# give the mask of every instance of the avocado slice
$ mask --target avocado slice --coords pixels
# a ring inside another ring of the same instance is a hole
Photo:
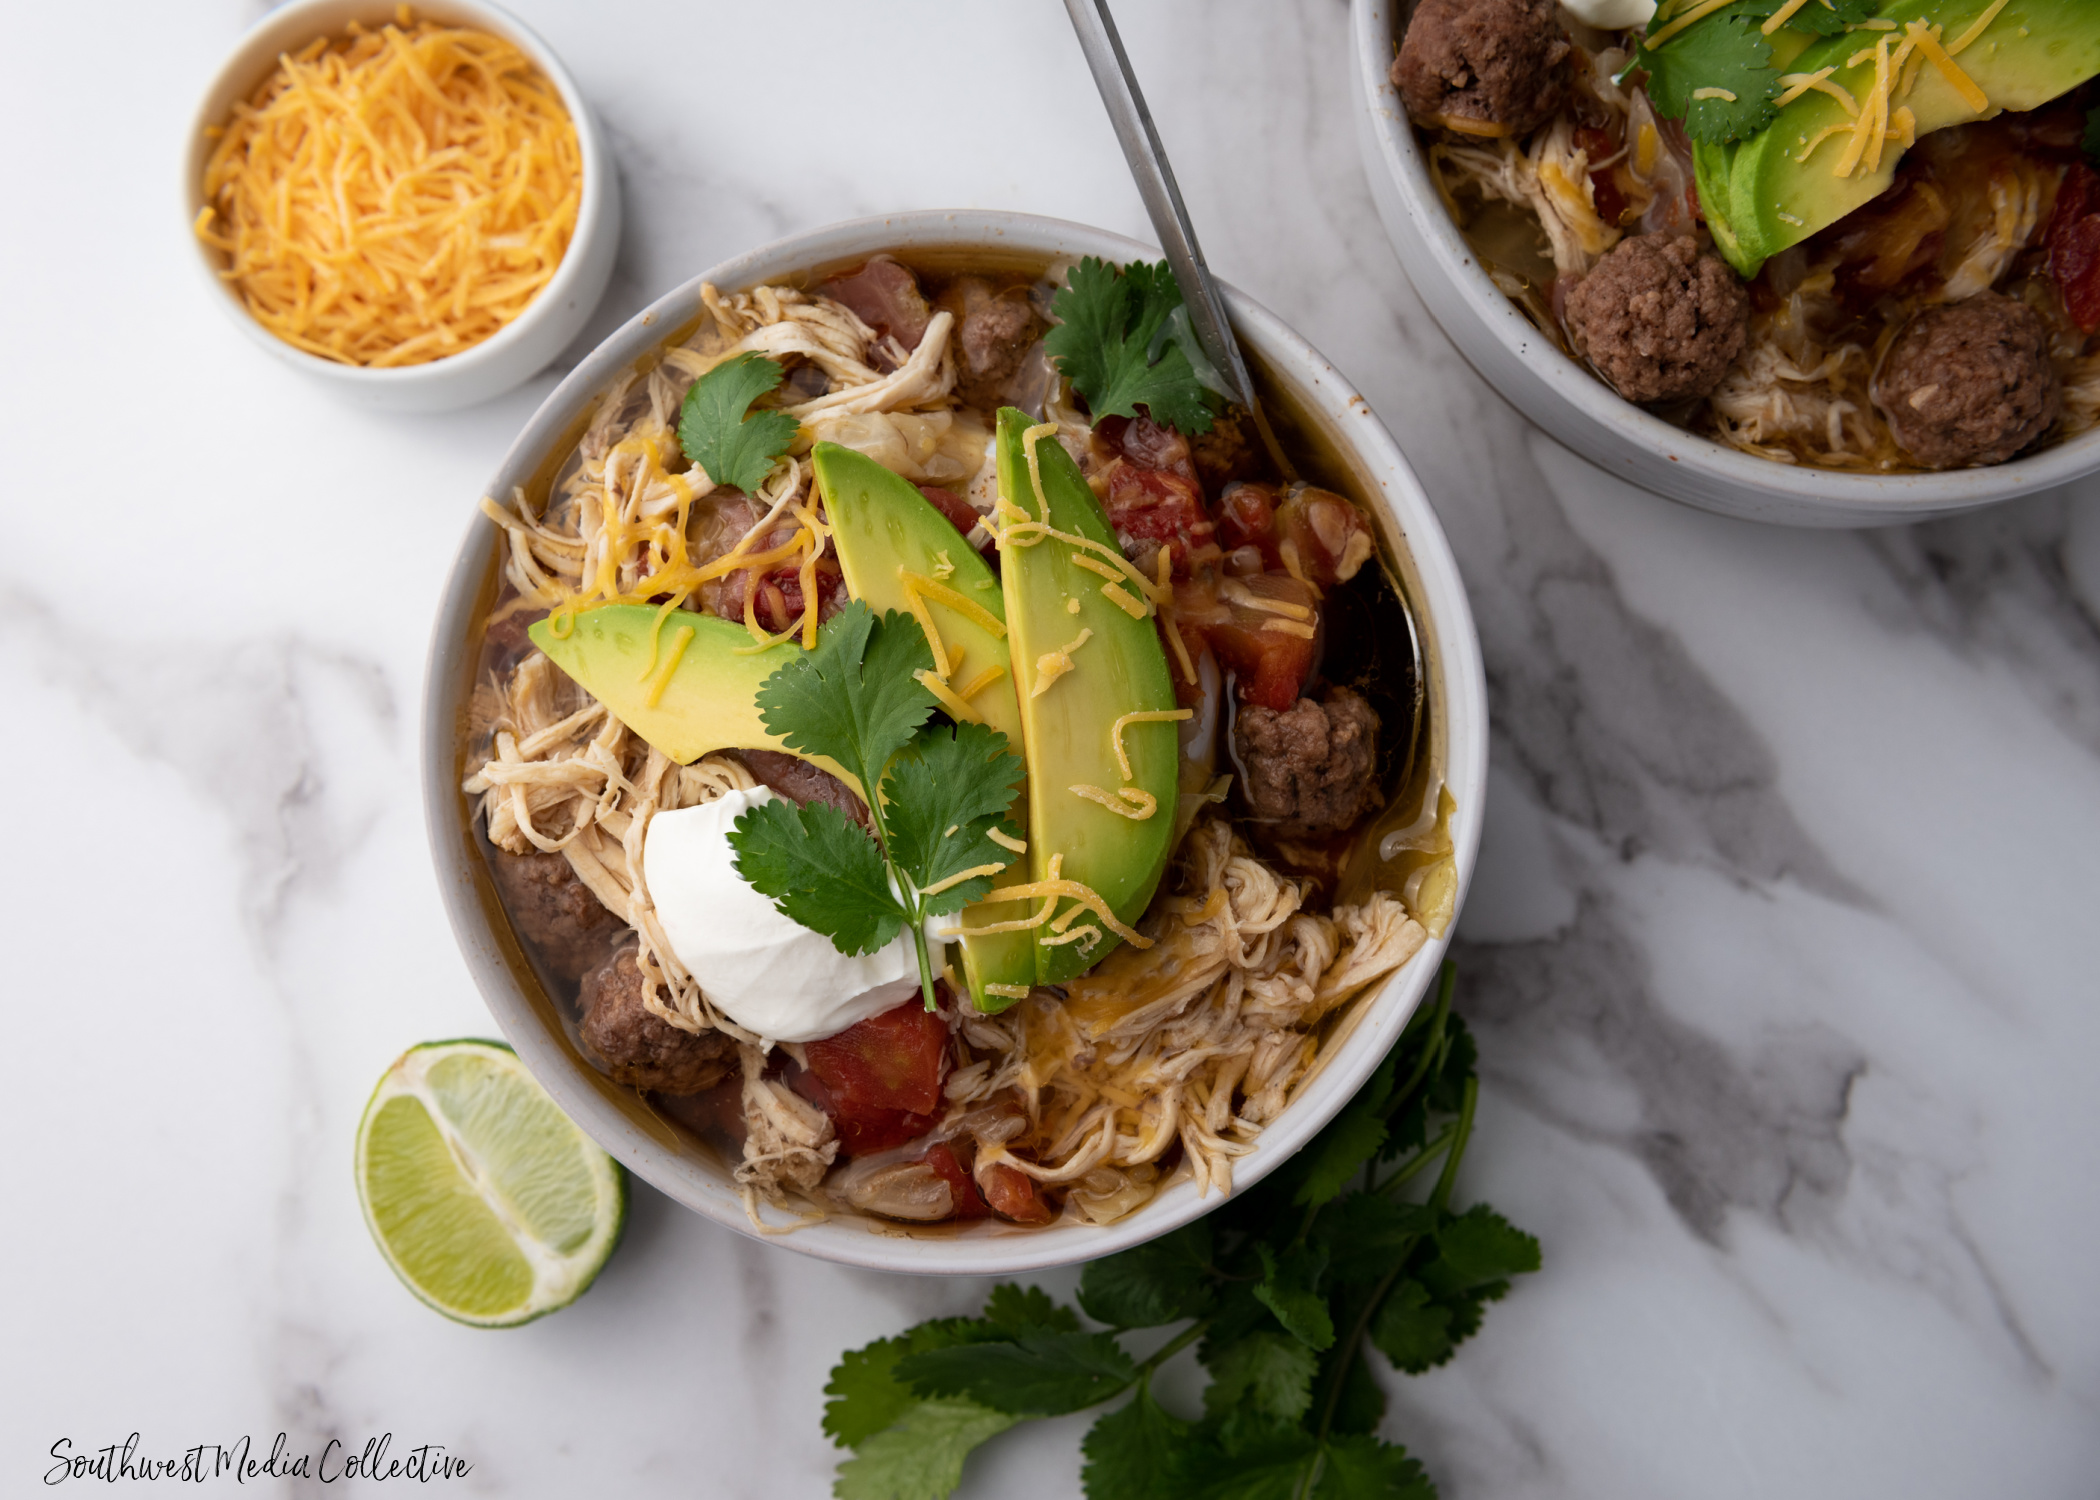
[[[1887,141],[1875,171],[1860,163],[1848,178],[1835,173],[1848,144],[1851,116],[1838,99],[1811,89],[1792,102],[1755,138],[1720,150],[1724,161],[1699,160],[1700,201],[1722,251],[1745,277],[1755,276],[1765,259],[1836,222],[1890,187],[1903,149]],[[2100,73],[2100,7],[2087,0],[2010,0],[1953,62],[1984,93],[1989,107],[1979,112],[1929,58],[1921,61],[1910,93],[1890,102],[1912,110],[1918,136],[2007,110],[2026,111],[2044,104]],[[1989,11],[1992,0],[1886,0],[1878,16],[1898,24],[1895,32],[1856,31],[1818,41],[1792,61],[1789,72],[1810,74],[1834,65],[1833,81],[1864,105],[1875,83],[1875,41],[1885,35],[1901,46],[1903,22],[1922,19],[1942,26],[1942,45],[1952,45]]]
[[[1152,617],[1135,618],[1103,591],[1111,586],[1135,600],[1137,588],[1080,565],[1082,555],[1115,566],[1103,554],[1048,535],[1029,545],[1025,537],[1002,536],[1000,552],[1010,650],[1029,770],[1030,878],[1048,880],[1051,857],[1061,856],[1060,876],[1091,888],[1126,926],[1140,918],[1162,876],[1171,844],[1178,787],[1178,729],[1171,721],[1129,724],[1122,735],[1133,773],[1125,780],[1112,744],[1112,725],[1126,713],[1177,709],[1163,646]],[[1076,463],[1052,437],[1035,446],[1042,490],[1038,497],[1027,460],[1023,434],[1034,424],[1022,411],[1005,407],[998,413],[996,451],[1001,498],[1026,517],[1120,555],[1114,532]],[[1046,984],[1066,981],[1098,962],[1120,939],[1083,913],[1066,930],[1100,927],[1099,940],[1057,943],[1051,926],[1034,932],[1037,981]],[[1086,785],[1112,795],[1129,785],[1155,799],[1152,814],[1140,820],[1121,815],[1071,790]],[[1010,903],[1002,909],[1009,921],[1021,913]],[[1072,907],[1060,901],[1059,920]]]
[[[953,690],[967,687],[994,667],[1000,675],[968,699],[968,705],[1019,754],[1025,745],[1018,700],[1014,692],[1004,628],[1005,602],[997,574],[913,484],[862,453],[822,441],[812,453],[816,482],[825,504],[839,561],[851,593],[879,614],[891,611],[914,613],[905,574],[931,579],[972,603],[1001,626],[997,634],[969,612],[921,593],[920,602],[941,638]],[[1008,932],[969,938],[962,943],[964,976],[974,1004],[986,1013],[1003,1010],[1020,996],[986,991],[987,984],[1021,991],[1035,982],[1034,940],[1028,932]],[[1012,919],[1013,907],[969,907],[959,916],[962,927],[979,927]],[[1031,879],[1025,859],[1015,859],[994,885],[1022,884]],[[1023,787],[1009,816],[1025,831],[1028,799]]]
[[[535,645],[632,731],[681,765],[718,750],[740,748],[794,752],[764,727],[756,702],[759,687],[773,672],[801,654],[800,646],[784,641],[757,652],[747,629],[716,617],[680,610],[670,611],[658,629],[659,608],[646,605],[603,604],[577,613],[567,634],[557,636],[546,619],[532,624],[528,633]],[[828,757],[806,757],[865,796],[858,782]]]

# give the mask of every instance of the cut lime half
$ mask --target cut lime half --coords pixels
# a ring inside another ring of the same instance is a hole
[[[626,1173],[566,1117],[523,1067],[509,1046],[490,1041],[460,1040],[422,1044],[402,1055],[382,1077],[363,1114],[355,1147],[360,1200],[373,1237],[392,1268],[419,1298],[454,1320],[481,1327],[512,1327],[566,1306],[588,1288],[620,1240],[627,1211]]]

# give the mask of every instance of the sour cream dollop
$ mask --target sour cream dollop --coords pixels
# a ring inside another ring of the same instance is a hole
[[[1657,9],[1656,0],[1560,0],[1564,7],[1584,24],[1603,30],[1615,30],[1634,27],[1645,27],[1653,17]]]
[[[649,823],[644,846],[644,873],[660,922],[674,952],[713,1003],[739,1025],[769,1041],[802,1042],[822,1039],[892,1008],[918,990],[917,956],[907,933],[875,955],[842,955],[829,938],[793,922],[738,874],[728,836],[742,812],[775,799],[773,791],[763,786],[730,793],[702,805],[655,814]]]

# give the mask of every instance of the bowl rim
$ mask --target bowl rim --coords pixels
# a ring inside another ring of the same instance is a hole
[[[372,368],[326,360],[284,341],[255,318],[220,274],[214,251],[196,236],[193,225],[205,203],[201,182],[212,144],[207,131],[221,124],[234,101],[245,97],[266,76],[280,51],[338,31],[352,19],[394,19],[395,0],[288,0],[259,17],[233,44],[197,99],[183,156],[184,235],[217,300],[252,338],[302,372],[357,388],[398,391],[418,385],[469,383],[489,368],[531,353],[518,347],[531,341],[542,323],[557,317],[589,268],[588,243],[602,233],[607,206],[618,204],[614,162],[584,95],[553,49],[521,19],[489,0],[416,0],[417,18],[468,25],[491,32],[516,45],[555,86],[577,132],[583,182],[575,229],[553,276],[516,318],[483,341],[457,352],[415,365]]]
[[[1432,983],[1452,937],[1477,858],[1486,798],[1488,709],[1480,646],[1458,566],[1426,495],[1396,443],[1361,396],[1313,347],[1260,305],[1228,285],[1224,292],[1240,334],[1329,428],[1363,474],[1375,482],[1392,538],[1404,546],[1420,588],[1425,653],[1441,676],[1457,889],[1452,923],[1365,1000],[1361,1019],[1320,1072],[1235,1169],[1235,1191],[1243,1191],[1301,1147],[1340,1110],[1395,1041]],[[726,1181],[708,1182],[692,1153],[671,1151],[610,1104],[606,1081],[546,1026],[520,983],[514,941],[489,919],[489,877],[458,776],[468,640],[485,583],[497,528],[477,510],[461,543],[435,622],[427,663],[421,735],[421,767],[427,831],[447,912],[467,966],[505,1037],[561,1108],[614,1157],[668,1195],[726,1228],[757,1238]],[[1028,254],[1152,259],[1159,251],[1122,235],[1066,221],[999,210],[934,210],[866,218],[822,226],[755,248],[696,275],[633,316],[578,365],[543,402],[506,453],[489,493],[503,496],[533,475],[601,390],[698,313],[701,283],[740,287],[883,249],[1014,248]],[[1098,1258],[1173,1230],[1224,1202],[1184,1179],[1120,1222],[1104,1227],[1064,1224],[1028,1229],[988,1221],[946,1237],[890,1235],[854,1219],[825,1222],[767,1238],[822,1259],[884,1271],[924,1274],[1006,1275]]]
[[[1864,523],[1918,519],[1987,504],[2076,480],[2100,467],[2100,427],[2005,465],[1873,476],[1765,460],[1672,425],[1619,396],[1588,370],[1556,349],[1546,361],[1528,360],[1528,350],[1540,344],[1539,330],[1491,281],[1433,189],[1422,154],[1389,72],[1394,50],[1396,0],[1351,0],[1353,65],[1368,106],[1381,164],[1401,194],[1424,251],[1460,293],[1465,306],[1514,360],[1520,360],[1581,418],[1695,474],[1790,505]],[[1687,503],[1707,503],[1674,493]]]

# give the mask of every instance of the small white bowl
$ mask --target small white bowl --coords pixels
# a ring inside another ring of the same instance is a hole
[[[583,1059],[564,1031],[559,1008],[524,957],[498,901],[462,781],[466,711],[473,686],[481,616],[494,594],[501,533],[477,512],[458,556],[437,619],[426,677],[421,751],[426,820],[443,897],[463,956],[506,1038],[559,1105],[608,1152],[665,1193],[727,1228],[752,1233],[727,1168],[712,1152],[674,1130]],[[1480,649],[1459,572],[1434,513],[1401,452],[1352,384],[1270,312],[1227,287],[1230,314],[1253,363],[1266,367],[1285,406],[1351,477],[1353,490],[1372,508],[1416,615],[1429,697],[1429,753],[1457,804],[1451,825],[1460,902],[1474,867],[1485,802],[1488,713]],[[855,263],[882,250],[951,258],[959,251],[1039,264],[1094,255],[1120,262],[1157,259],[1159,251],[1109,232],[1061,221],[998,211],[914,213],[835,224],[759,248],[697,276],[631,320],[574,369],[533,416],[490,483],[489,495],[506,498],[570,444],[597,395],[700,316],[702,282],[730,291]],[[1062,1222],[1034,1230],[992,1221],[917,1229],[840,1218],[770,1237],[770,1242],[822,1258],[888,1271],[937,1274],[1007,1274],[1096,1258],[1165,1233],[1220,1205],[1184,1179],[1117,1224],[1101,1227]],[[1237,1188],[1250,1187],[1308,1141],[1343,1106],[1396,1041],[1435,974],[1449,941],[1448,928],[1360,1003],[1349,1034],[1234,1171]]]
[[[189,237],[213,296],[260,347],[357,404],[376,410],[433,413],[465,408],[514,388],[546,366],[580,332],[605,291],[616,258],[621,228],[620,184],[610,151],[582,93],[551,49],[516,17],[480,0],[417,0],[417,17],[486,31],[514,43],[557,88],[576,128],[582,158],[583,192],[576,229],[556,273],[518,318],[478,345],[432,362],[395,368],[366,368],[320,359],[283,341],[254,319],[225,280],[219,254],[190,232]],[[205,131],[226,121],[236,101],[249,97],[277,65],[279,57],[323,35],[338,35],[353,21],[376,25],[395,20],[394,0],[293,0],[270,12],[241,38],[201,98],[185,153],[183,197],[190,226],[204,205],[202,178],[213,144]]]
[[[1443,204],[1389,74],[1395,51],[1397,0],[1352,0],[1352,47],[1360,152],[1374,200],[1399,259],[1428,310],[1476,371],[1531,420],[1600,467],[1668,498],[1743,519],[1809,527],[1857,527],[1907,523],[1958,513],[2070,481],[2100,468],[2100,430],[2001,466],[1934,473],[1879,475],[1850,474],[1765,460],[1687,432],[1622,399],[1590,371],[1566,356],[1492,283]]]

